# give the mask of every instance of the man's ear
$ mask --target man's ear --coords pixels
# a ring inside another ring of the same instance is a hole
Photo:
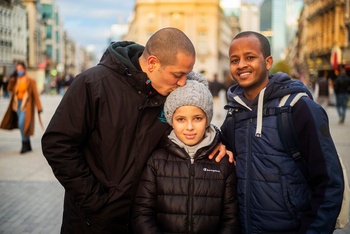
[[[158,66],[159,62],[158,58],[156,56],[152,55],[148,57],[147,60],[147,65],[148,71],[152,72],[153,71],[154,71],[157,66]]]
[[[271,56],[269,56],[265,59],[266,63],[266,69],[269,70],[270,70],[273,64],[273,57]]]

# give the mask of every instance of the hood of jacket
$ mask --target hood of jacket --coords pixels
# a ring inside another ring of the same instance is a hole
[[[277,73],[269,76],[269,81],[265,88],[263,92],[263,98],[264,102],[277,98],[281,98],[286,95],[289,94],[303,92],[307,93],[310,98],[312,98],[312,94],[304,84],[299,80],[292,80],[286,73],[278,72]],[[244,97],[244,89],[237,84],[235,84],[228,89],[227,93],[227,97],[231,104],[237,103],[237,97],[239,97],[243,100],[247,100]],[[258,98],[262,93],[260,92],[259,96],[253,101],[253,105],[258,103]]]
[[[99,64],[106,67],[116,73],[129,77],[128,82],[137,90],[139,90],[149,96],[155,96],[155,95],[159,96],[160,101],[163,103],[166,98],[158,94],[158,92],[153,88],[149,79],[146,73],[142,71],[140,66],[138,60],[144,50],[144,46],[135,43],[131,41],[119,41],[117,42],[112,42],[106,50],[100,60]]]
[[[256,136],[260,137],[262,130],[262,120],[263,116],[264,104],[272,100],[276,99],[280,99],[285,96],[289,94],[298,93],[307,93],[308,97],[312,99],[312,94],[304,84],[299,80],[292,80],[287,74],[280,72],[269,76],[269,81],[265,88],[262,89],[257,97],[251,102],[247,100],[244,96],[244,89],[237,84],[230,87],[227,92],[227,96],[229,103],[225,107],[225,109],[233,108],[244,109],[250,111],[254,111],[255,108],[257,112],[257,123]]]
[[[111,42],[104,54],[101,58],[100,63],[112,69],[115,67],[115,62],[125,69],[126,70],[138,70],[135,65],[132,61],[134,61],[134,59],[138,59],[138,58],[142,53],[144,49],[144,46],[134,43],[136,42],[128,41],[119,41],[117,42]],[[111,55],[115,58],[113,62],[114,63],[108,63],[108,59]],[[137,58],[134,57],[137,56]]]
[[[175,142],[173,137],[167,137],[163,138],[161,143],[161,147],[166,149],[171,153],[177,156],[178,157],[185,159],[192,158],[197,159],[206,158],[219,143],[220,141],[220,130],[216,127],[213,125],[211,125],[207,128],[205,136],[208,139],[203,144],[199,143],[198,145],[193,147],[191,150],[187,149],[186,148],[184,144],[179,144],[179,140]],[[190,156],[190,151],[194,151],[195,152],[193,156],[194,157]]]

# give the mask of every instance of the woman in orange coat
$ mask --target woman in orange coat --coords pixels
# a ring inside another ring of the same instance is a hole
[[[19,128],[20,130],[22,141],[22,148],[20,152],[21,154],[32,150],[30,142],[30,136],[34,134],[34,123],[35,105],[39,113],[41,113],[43,109],[40,101],[37,89],[35,80],[26,74],[26,68],[24,63],[18,63],[16,67],[16,76],[11,77],[7,90],[11,92],[11,97],[9,105],[7,110],[1,123],[0,128],[9,130]]]

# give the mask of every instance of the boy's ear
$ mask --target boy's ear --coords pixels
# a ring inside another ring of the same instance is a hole
[[[272,56],[268,56],[265,60],[266,64],[266,69],[269,70],[270,70],[273,64],[273,57]]]

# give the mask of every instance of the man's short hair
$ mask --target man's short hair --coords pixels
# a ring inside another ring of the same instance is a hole
[[[176,63],[176,55],[180,52],[190,56],[195,56],[195,50],[194,46],[191,41],[181,30],[174,28],[168,27],[170,28],[164,28],[159,30],[152,35],[147,42],[145,46],[145,50],[148,56],[153,55],[158,58],[162,65],[171,65]]]
[[[270,44],[267,38],[263,35],[257,32],[251,31],[244,31],[239,33],[232,39],[234,40],[240,38],[252,36],[254,36],[259,40],[261,48],[261,50],[263,54],[264,58],[266,58],[269,56],[271,56],[271,51]]]

